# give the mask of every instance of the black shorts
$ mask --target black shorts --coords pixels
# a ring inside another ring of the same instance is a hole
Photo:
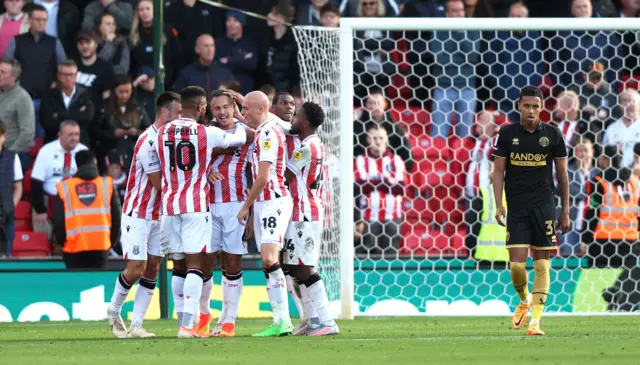
[[[557,248],[556,221],[556,210],[554,204],[549,203],[541,206],[521,208],[509,207],[507,214],[507,247],[531,247],[537,250],[551,250]]]

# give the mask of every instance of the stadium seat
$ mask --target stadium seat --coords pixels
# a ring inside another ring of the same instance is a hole
[[[430,115],[428,111],[417,107],[410,107],[406,108],[395,108],[390,110],[395,120],[402,124],[408,134],[408,135],[416,137],[429,135],[430,121]]]
[[[409,135],[409,141],[412,148],[412,153],[415,160],[419,161],[427,159],[434,161],[441,161],[446,162],[450,160],[451,152],[447,145],[447,140],[442,138],[433,138],[425,135],[419,136],[413,136]]]
[[[400,254],[404,255],[423,256],[434,258],[457,256],[468,256],[464,245],[464,237],[460,232],[450,236],[438,230],[430,228],[422,222],[416,221],[408,220],[401,228],[401,234],[403,238],[402,244],[400,250]]]
[[[26,201],[20,201],[15,208],[14,212],[16,228],[14,229],[17,231],[21,231],[32,232],[32,210],[31,203]]]
[[[639,90],[640,82],[640,75],[635,75],[633,76],[629,75],[625,75],[621,77],[621,82],[617,89],[617,93],[619,94],[620,93],[626,89],[630,89]]]
[[[415,221],[417,220],[421,220],[425,222],[431,222],[433,219],[433,215],[431,211],[429,211],[427,199],[420,197],[418,197],[411,200],[407,200],[404,204],[405,217],[407,220],[411,220]]]
[[[38,232],[30,232],[18,231],[15,236],[12,253],[13,257],[43,257],[50,256],[52,252],[48,238],[44,233]]]
[[[30,147],[29,154],[32,159],[35,159],[39,151],[42,147],[44,143],[43,138],[35,137]]]

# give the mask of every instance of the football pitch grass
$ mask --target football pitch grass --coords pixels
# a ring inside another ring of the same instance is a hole
[[[146,321],[145,328],[159,336],[153,339],[117,339],[113,337],[106,322],[66,322],[6,323],[0,324],[0,364],[14,365],[75,364],[83,365],[168,364],[217,364],[312,365],[355,364],[359,365],[434,364],[508,365],[538,363],[548,365],[587,364],[640,364],[640,316],[594,317],[545,317],[542,323],[547,337],[525,337],[526,329],[510,330],[510,318],[498,317],[466,318],[439,317],[365,318],[340,322],[341,334],[335,337],[314,338],[296,337],[270,338],[251,338],[251,334],[267,327],[269,320],[238,320],[235,338],[177,339],[176,320]]]

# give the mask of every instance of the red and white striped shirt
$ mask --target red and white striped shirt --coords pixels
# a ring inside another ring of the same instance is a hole
[[[158,130],[153,124],[140,135],[135,145],[133,158],[126,186],[126,191],[123,206],[123,214],[138,218],[150,220],[159,220],[161,213],[161,204],[160,191],[156,190],[153,186],[147,175],[156,172],[160,171],[160,162],[156,148]]]
[[[334,220],[334,213],[336,202],[334,201],[335,195],[334,183],[340,175],[340,164],[338,159],[333,154],[325,152],[325,158],[323,161],[323,179],[322,200],[325,206],[325,228],[333,228],[335,223]]]
[[[248,187],[247,177],[245,171],[249,161],[251,150],[251,146],[245,145],[234,150],[233,154],[214,154],[212,166],[212,171],[217,171],[224,176],[223,180],[211,185],[212,194],[211,195],[211,203],[223,203],[239,201],[243,201],[247,199],[246,191]],[[233,131],[228,132],[233,134]]]
[[[355,180],[359,183],[380,183],[390,178],[394,179],[396,184],[404,182],[404,177],[406,168],[403,160],[398,156],[388,152],[379,158],[368,154],[364,155],[360,155],[355,158]],[[377,190],[374,190],[361,196],[359,204],[362,211],[362,218],[367,221],[386,221],[400,219],[402,216],[402,206],[403,196]]]
[[[491,163],[490,165],[493,149],[493,142],[491,138],[483,140],[478,137],[475,141],[475,145],[470,155],[470,161],[466,176],[465,187],[465,192],[468,197],[473,197],[477,195],[476,192],[478,187],[489,187],[490,185]]]
[[[212,149],[217,148],[241,147],[246,141],[246,132],[242,126],[237,126],[234,134],[228,133],[216,127],[205,127],[192,119],[184,118],[179,118],[163,126],[158,133],[158,150],[163,181],[162,188],[162,206],[164,215],[176,215],[195,212],[209,212],[210,188],[207,177],[212,161]]]
[[[272,163],[269,174],[269,179],[263,191],[255,201],[266,201],[290,195],[285,183],[286,153],[286,148],[285,135],[283,129],[273,120],[267,120],[260,125],[256,130],[252,155],[252,173],[254,181],[257,179],[260,162],[268,161]]]
[[[325,155],[324,146],[319,137],[314,134],[301,141],[297,136],[287,136],[287,144],[288,154],[286,166],[293,174],[293,178],[289,181],[293,203],[293,211],[291,220],[295,222],[304,221],[322,221],[324,214],[324,204],[322,200],[323,182],[323,162]]]

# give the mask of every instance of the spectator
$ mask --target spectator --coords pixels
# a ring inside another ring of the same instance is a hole
[[[476,106],[476,95],[475,66],[479,59],[479,46],[480,34],[476,31],[437,31],[429,43],[429,50],[434,54],[435,62],[432,68],[436,86],[433,92],[433,115],[431,131],[431,136],[447,138],[451,129],[451,124],[453,112],[457,113],[455,134],[459,137],[465,137],[471,134]],[[449,0],[446,5],[446,17],[451,18],[461,18],[465,15],[463,2],[459,0]]]
[[[198,55],[198,61],[191,65],[186,66],[180,73],[176,81],[173,86],[174,90],[178,91],[187,86],[194,85],[202,87],[207,92],[207,100],[209,100],[212,92],[218,89],[223,82],[235,79],[226,66],[215,60],[215,43],[213,37],[207,34],[203,34],[198,39],[196,43],[196,52]]]
[[[124,169],[128,171],[132,160],[135,144],[139,135],[152,124],[144,108],[138,105],[133,95],[133,85],[131,79],[127,76],[119,76],[115,81],[111,96],[105,111],[106,124],[108,132],[104,133],[108,141],[104,144],[110,146],[110,151],[107,151],[108,155],[122,157],[122,162]]]
[[[270,28],[266,40],[262,41],[263,48],[261,52],[261,65],[263,80],[261,80],[263,84],[270,84],[274,86],[277,92],[288,92],[292,91],[293,87],[299,83],[299,67],[297,57],[298,51],[298,47],[292,31],[283,23],[290,23],[293,18],[293,8],[286,2],[281,2],[273,7],[268,15],[268,19],[267,23]]]
[[[365,227],[359,224],[358,232],[362,234],[361,244],[356,247],[356,252],[362,254],[396,254],[400,241],[400,227],[403,218],[402,209],[402,202],[404,194],[405,168],[403,161],[388,148],[387,132],[384,128],[371,124],[367,130],[368,141],[366,153],[356,156],[354,165],[356,188],[356,197]]]
[[[509,12],[508,17],[511,18],[527,18],[529,17],[529,13],[528,9],[525,4],[519,1],[512,3],[509,8]]]
[[[3,147],[6,137],[6,128],[3,122],[0,121],[0,257],[11,256],[13,240],[15,233],[15,222],[14,209],[22,197],[22,188],[23,170],[17,154]]]
[[[311,26],[321,26],[321,8],[326,5],[329,4],[329,0],[311,0],[310,3],[297,5],[296,8],[295,19],[296,25]]]
[[[591,140],[595,140],[600,135],[596,132],[601,128],[596,121],[589,122],[590,118],[590,114],[580,112],[580,103],[578,95],[572,91],[565,91],[558,94],[556,106],[552,117],[563,135],[569,157],[571,156],[574,146],[581,137],[585,137]],[[587,118],[582,118],[584,113]]]
[[[564,88],[576,87],[583,84],[582,75],[575,71],[580,69],[580,62],[607,60],[605,79],[610,82],[616,81],[616,76],[622,65],[622,59],[617,55],[621,55],[619,36],[614,32],[605,32],[599,31],[595,32],[579,31],[559,31],[548,35],[552,37],[550,53],[546,56],[551,60],[551,75],[555,84]],[[577,18],[591,18],[593,14],[591,0],[573,0],[571,7],[572,15]]]
[[[33,4],[42,5],[48,14],[45,33],[50,36],[58,39],[62,44],[66,55],[70,58],[76,58],[77,52],[75,41],[75,36],[80,28],[81,20],[81,16],[78,8],[69,0],[35,0]]]
[[[622,112],[622,117],[607,127],[604,134],[603,143],[606,146],[620,146],[622,154],[622,167],[630,167],[633,163],[634,158],[633,149],[634,145],[640,141],[640,125],[639,121],[640,111],[640,94],[634,90],[628,89],[619,94],[619,105]]]
[[[632,75],[636,75],[640,74],[640,42],[638,42],[637,33],[636,31],[622,31],[624,32],[619,32],[622,44],[623,44],[622,49],[624,57],[624,69]],[[614,16],[635,18],[640,17],[640,2],[633,0],[620,0],[615,2],[618,8]]]
[[[465,178],[464,182],[465,190],[465,195],[469,198],[477,197],[478,188],[488,188],[490,184],[491,164],[494,138],[500,129],[495,120],[496,114],[490,111],[483,111],[478,113],[477,120],[474,127],[475,133],[469,137],[462,149],[469,151],[469,158],[465,160],[463,169]],[[455,151],[458,152],[466,152],[464,151]]]
[[[339,27],[340,21],[340,12],[338,7],[333,4],[325,4],[320,10],[320,21],[322,26],[329,27]]]
[[[125,74],[129,73],[130,63],[130,51],[125,38],[118,35],[114,16],[108,13],[104,13],[100,19],[96,29],[98,36],[98,57],[111,65],[115,74]]]
[[[176,30],[181,43],[181,48],[184,54],[184,61],[188,64],[195,63],[199,57],[195,51],[197,39],[204,34],[212,35],[216,39],[224,35],[223,23],[221,21],[223,14],[220,10],[202,2],[195,0],[176,0],[168,2],[168,6],[165,10],[165,21],[174,26]],[[239,6],[244,9],[247,6]]]
[[[589,264],[599,267],[617,268],[621,267],[629,268],[637,266],[637,257],[634,247],[638,238],[638,201],[640,197],[640,181],[632,175],[630,170],[621,166],[618,148],[614,146],[609,146],[605,148],[599,164],[605,168],[595,176],[591,183],[590,206],[587,214],[590,224],[589,235],[593,235],[593,240],[586,240]]]
[[[402,159],[408,171],[411,171],[414,163],[409,142],[404,129],[401,125],[394,120],[390,111],[386,111],[386,101],[381,90],[374,90],[365,100],[365,104],[361,114],[354,122],[354,156],[364,154],[369,145],[367,131],[371,125],[377,125],[385,129],[385,138],[388,140],[391,151]]]
[[[257,45],[253,40],[243,36],[243,30],[246,23],[246,18],[242,13],[235,11],[228,11],[225,16],[226,22],[226,37],[215,40],[215,51],[216,60],[227,67],[233,76],[241,85],[243,95],[254,90],[253,78],[253,74],[257,69],[259,53]]]
[[[138,73],[144,67],[149,67],[153,68],[154,63],[153,58],[153,46],[152,27],[154,14],[153,9],[153,4],[151,0],[139,0],[133,22],[129,40],[131,49],[131,73]],[[165,67],[165,84],[172,85],[176,76],[178,71],[184,66],[184,61],[182,49],[178,36],[178,32],[170,24],[165,24],[163,35],[163,63]]]
[[[5,123],[3,133],[7,133],[5,134],[4,148],[16,153],[19,157],[24,171],[30,167],[29,146],[33,139],[35,134],[35,115],[32,100],[28,93],[21,87],[17,81],[20,77],[22,71],[19,63],[13,59],[8,59],[0,62],[0,119]]]
[[[126,170],[123,168],[124,164],[123,157],[112,153],[110,156],[107,156],[107,163],[108,169],[107,176],[111,177],[114,185],[114,189],[117,191],[120,201],[124,201],[124,198],[126,193],[127,175]]]
[[[484,84],[491,92],[490,99],[496,101],[498,109],[512,120],[519,120],[520,117],[515,104],[519,98],[520,89],[529,85],[541,85],[542,77],[545,73],[545,63],[543,57],[541,44],[542,34],[537,31],[522,32],[518,31],[496,31],[491,33],[485,48],[482,52],[483,61],[478,70],[481,75],[488,73],[488,77],[482,78]],[[510,7],[509,17],[527,17],[528,11],[522,3],[515,3]]]
[[[29,31],[29,26],[28,15],[23,12],[24,0],[5,0],[4,3],[7,11],[0,16],[0,59],[2,59],[7,48],[10,42],[14,36],[25,33]]]
[[[570,193],[570,218],[573,223],[573,229],[566,234],[560,236],[560,253],[565,256],[578,254],[580,250],[580,235],[584,226],[584,217],[585,205],[588,199],[587,184],[590,179],[593,165],[593,146],[590,140],[581,138],[575,147],[573,157],[568,164],[568,174]]]
[[[87,32],[83,31],[77,37],[77,41],[80,58],[78,65],[78,74],[76,84],[87,88],[91,95],[91,99],[97,113],[102,109],[104,102],[110,95],[110,89],[114,74],[112,66],[107,62],[97,57],[97,40],[93,32]]]
[[[355,90],[356,96],[361,97],[365,96],[368,88],[373,85],[384,88],[390,84],[391,77],[396,71],[396,65],[390,60],[390,54],[396,45],[389,31],[371,30],[357,31],[353,45],[355,54],[354,67],[354,85],[363,85]],[[357,15],[359,17],[383,17],[385,12],[384,2],[381,0],[361,0]]]
[[[151,67],[144,67],[133,83],[134,89],[134,94],[138,105],[142,106],[151,120],[155,120],[155,112],[156,112],[154,91],[155,93],[155,73]]]
[[[347,17],[352,17],[361,16],[360,13],[365,10],[366,7],[377,7],[380,9],[384,9],[381,16],[388,17],[394,17],[400,14],[400,3],[404,1],[392,0],[369,0],[365,1],[359,0],[341,0],[339,5],[340,13]]]
[[[45,135],[44,142],[47,143],[55,140],[57,132],[60,128],[60,124],[66,120],[72,120],[79,124],[80,128],[80,142],[88,146],[95,146],[92,142],[96,135],[99,128],[94,122],[95,111],[90,92],[84,86],[76,85],[77,75],[77,64],[72,60],[66,60],[58,66],[58,83],[57,87],[48,90],[43,98],[42,106],[40,110],[40,119],[45,130]]]
[[[117,243],[120,235],[121,207],[119,198],[111,178],[99,176],[96,158],[92,151],[80,151],[75,156],[78,172],[70,179],[58,183],[55,199],[54,208],[55,213],[53,218],[55,235],[57,244],[63,246],[63,259],[68,269],[98,269],[106,267],[109,249]]]
[[[609,85],[604,79],[604,64],[600,62],[595,62],[587,61],[584,66],[583,82],[580,87],[571,88],[580,96],[580,103],[582,110],[597,119],[600,123],[590,125],[591,131],[595,133],[600,132],[608,122],[612,116],[612,112],[617,100],[616,96],[611,90]],[[597,126],[601,129],[594,130]]]
[[[263,92],[268,97],[270,101],[274,101],[273,100],[276,95],[276,91],[274,86],[270,84],[264,84],[266,85],[262,85],[259,90]]]
[[[242,91],[241,86],[239,82],[235,80],[230,80],[232,81],[227,81],[222,83],[219,88],[219,90],[231,90],[236,92],[242,95]]]
[[[101,19],[104,14],[111,14],[115,21],[118,30],[124,33],[128,33],[130,32],[134,15],[132,5],[125,1],[115,0],[94,0],[84,8],[84,17],[82,21],[82,29],[86,31],[94,30],[101,20]]]
[[[33,100],[36,118],[36,136],[41,137],[45,135],[42,127],[42,123],[39,119],[39,112],[42,97],[55,80],[56,67],[67,57],[60,41],[44,33],[47,22],[47,12],[42,5],[33,5],[29,18],[30,27],[29,32],[14,37],[9,44],[3,58],[15,58],[22,67],[20,82],[21,86],[29,93]]]
[[[494,17],[493,7],[490,0],[463,0],[464,4],[466,17],[472,18],[475,17]]]
[[[35,232],[44,232],[51,238],[52,230],[49,219],[53,212],[53,199],[56,195],[56,184],[60,181],[71,178],[77,171],[75,156],[78,151],[87,150],[86,146],[80,143],[80,126],[74,120],[66,120],[60,124],[60,131],[58,135],[58,139],[44,145],[39,151],[34,164],[31,176],[32,180],[31,201],[34,212],[33,219],[33,228]]]

